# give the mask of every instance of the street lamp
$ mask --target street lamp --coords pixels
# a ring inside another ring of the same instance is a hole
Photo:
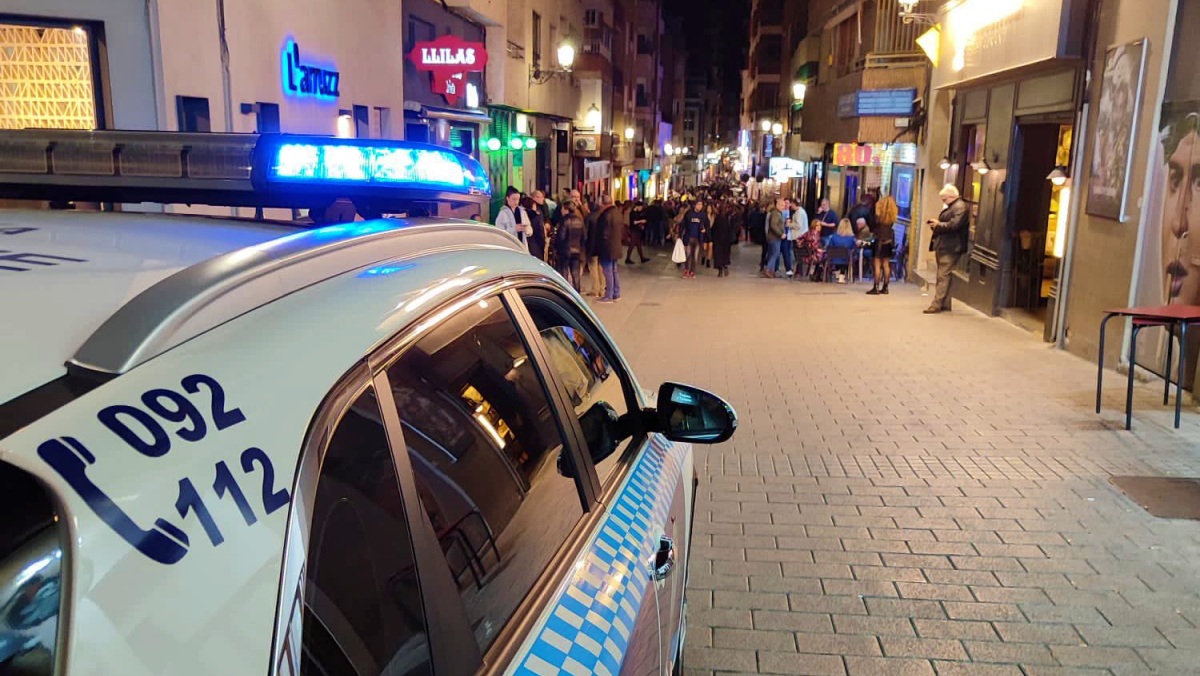
[[[805,83],[797,81],[792,84],[793,102],[804,102],[807,87]]]
[[[761,130],[765,133],[771,131],[772,122],[768,119],[764,119],[761,123]]]
[[[564,41],[557,49],[557,55],[559,64],[561,68],[568,71],[572,68],[575,57],[575,48],[568,42]]]
[[[602,125],[602,114],[594,102],[589,108],[585,115],[585,125],[590,128],[595,132],[599,132]]]
[[[771,130],[772,134],[777,135],[781,135],[783,132],[783,125],[779,122],[777,122],[772,125]]]
[[[667,142],[664,146],[664,153],[667,157],[673,155],[674,149],[671,143]]]
[[[572,74],[572,68],[575,58],[575,48],[569,41],[565,40],[556,48],[559,67],[543,69],[536,63],[530,70],[530,84],[544,84],[555,76],[566,77]]]
[[[635,135],[635,131],[633,127],[627,127],[624,131],[624,136],[627,141],[632,141]]]
[[[937,17],[933,14],[915,12],[920,0],[897,0],[900,7],[899,14],[904,24],[911,24],[915,23],[933,26],[937,24]]]

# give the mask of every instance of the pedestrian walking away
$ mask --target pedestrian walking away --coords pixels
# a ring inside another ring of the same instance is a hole
[[[628,247],[625,257],[625,262],[628,266],[633,264],[632,253],[636,249],[641,263],[646,263],[649,259],[644,255],[643,244],[648,222],[648,215],[644,202],[638,199],[629,215],[628,230]]]
[[[898,218],[898,206],[896,200],[890,195],[886,195],[876,203],[875,227],[872,231],[873,239],[872,251],[873,265],[873,286],[867,295],[885,295],[889,293],[889,284],[892,273],[891,259],[896,253],[894,226]]]
[[[605,208],[613,206],[611,196],[603,195],[595,210],[591,210],[585,219],[587,264],[592,283],[590,295],[600,298],[606,295],[606,284],[603,269],[600,263],[600,251],[603,244],[603,227],[600,218]]]
[[[737,229],[732,219],[732,206],[728,204],[722,204],[717,209],[711,232],[711,238],[713,242],[713,264],[718,272],[718,277],[728,277],[731,258],[732,246],[736,242],[738,235]]]
[[[619,263],[622,251],[622,241],[627,221],[627,216],[622,209],[613,205],[611,196],[606,195],[602,200],[602,212],[599,220],[601,239],[598,255],[600,260],[600,265],[604,273],[606,290],[599,302],[610,303],[619,300],[621,295],[619,276]]]
[[[582,287],[582,271],[586,254],[586,226],[578,205],[572,198],[564,201],[560,209],[562,216],[557,230],[554,249],[565,273],[564,276],[578,293]]]
[[[970,215],[968,206],[955,186],[947,185],[938,193],[945,206],[937,220],[930,220],[926,222],[931,227],[933,235],[930,244],[930,250],[936,254],[937,265],[936,292],[932,303],[923,313],[934,314],[951,310],[951,284],[953,272],[966,248]]]

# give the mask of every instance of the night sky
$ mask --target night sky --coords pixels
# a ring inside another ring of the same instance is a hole
[[[750,0],[664,0],[666,11],[675,16],[681,17],[684,23],[685,43],[689,53],[689,74],[706,72],[715,65],[720,67],[720,82],[714,83],[736,100],[740,97],[740,71],[745,65],[749,26]]]

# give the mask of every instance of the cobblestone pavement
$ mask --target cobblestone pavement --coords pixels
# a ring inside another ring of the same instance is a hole
[[[962,308],[948,315],[923,316],[927,299],[914,286],[894,286],[889,297],[867,297],[863,287],[756,279],[757,250],[744,248],[732,278],[679,279],[664,253],[637,269],[622,265],[624,299],[597,309],[647,387],[669,378],[704,386],[727,397],[740,413],[740,430],[730,443],[699,452],[701,474],[689,587],[687,672],[866,675],[1097,676],[1104,674],[1200,674],[1200,523],[1152,518],[1108,483],[1113,474],[1200,476],[1200,415],[1186,410],[1183,431],[1174,431],[1157,387],[1140,386],[1133,432],[1123,431],[1123,378],[1109,376],[1104,415],[1094,414],[1095,366],[1050,348],[1029,333]]]

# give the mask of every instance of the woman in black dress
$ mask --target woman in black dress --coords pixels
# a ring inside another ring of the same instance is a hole
[[[729,275],[729,266],[731,262],[731,250],[737,233],[731,213],[731,207],[727,204],[722,204],[717,208],[712,230],[713,254],[713,266],[718,269],[718,277],[725,277]]]

